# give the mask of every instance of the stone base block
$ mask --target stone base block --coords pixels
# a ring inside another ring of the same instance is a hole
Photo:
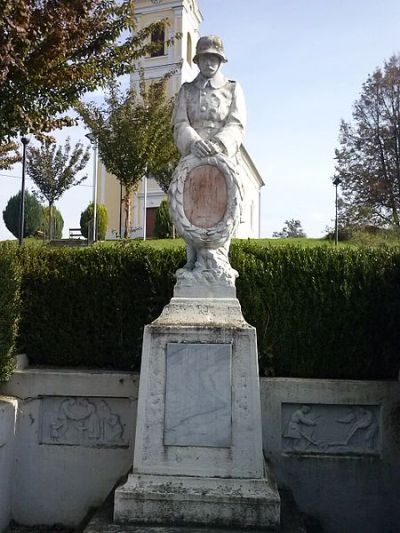
[[[125,485],[116,490],[114,504],[114,521],[118,523],[144,523],[180,525],[206,525],[210,527],[219,527],[260,528],[272,530],[280,529],[280,498],[275,483],[268,478],[260,479],[199,478],[195,477],[146,475],[132,474]]]

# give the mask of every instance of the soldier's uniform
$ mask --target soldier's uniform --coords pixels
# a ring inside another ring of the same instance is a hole
[[[178,94],[172,119],[174,130],[174,136],[176,144],[182,156],[188,155],[191,151],[192,143],[201,140],[209,140],[218,144],[224,154],[230,157],[235,156],[241,147],[246,119],[246,112],[243,92],[239,84],[224,77],[221,73],[217,72],[212,78],[206,78],[200,73],[192,82],[183,84]],[[224,54],[222,42],[218,37],[210,36],[200,38],[197,47],[197,53],[193,62],[197,62],[198,55],[210,53],[218,55],[223,62],[227,61]]]
[[[227,79],[222,74],[218,73],[211,79],[204,78],[200,73],[192,83],[183,83],[177,98],[173,115],[174,136],[176,144],[182,156],[187,156],[190,152],[192,143],[202,139],[216,142],[221,145],[225,154],[229,157],[233,157],[238,151],[242,143],[246,117],[245,105],[243,91],[238,83]]]

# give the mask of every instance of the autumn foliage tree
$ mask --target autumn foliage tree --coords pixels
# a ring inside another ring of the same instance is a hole
[[[377,68],[363,85],[360,97],[354,104],[353,123],[342,121],[340,128],[339,147],[336,151],[337,164],[335,177],[340,177],[342,193],[341,216],[346,225],[367,225],[399,227],[400,223],[400,56],[394,56],[384,63],[383,68]]]
[[[165,21],[160,21],[138,30],[135,25],[133,0],[0,0],[0,164],[4,167],[9,166],[13,160],[7,161],[6,143],[28,132],[39,135],[72,123],[72,119],[65,114],[86,92],[105,86],[110,79],[131,71],[133,62],[140,57],[152,51],[155,45],[151,43],[150,35],[165,25]]]
[[[153,175],[157,177],[165,168],[164,179],[168,180],[168,171],[172,161],[176,161],[177,153],[173,139],[171,125],[171,119],[173,103],[166,95],[166,79],[161,80],[146,84],[142,77],[138,87],[134,86],[124,93],[116,83],[110,83],[109,92],[104,105],[88,104],[81,103],[77,108],[87,126],[97,140],[100,158],[108,172],[114,175],[126,189],[123,200],[125,216],[124,237],[129,237],[131,230],[131,203],[132,195],[145,175]]]
[[[18,151],[18,143],[11,141],[3,140],[3,142],[0,141],[0,170],[8,169],[16,162],[20,161],[21,157]]]

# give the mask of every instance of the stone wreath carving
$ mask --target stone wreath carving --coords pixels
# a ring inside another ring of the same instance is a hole
[[[171,218],[179,235],[183,237],[187,246],[187,263],[183,268],[178,270],[176,274],[178,281],[192,281],[220,282],[229,286],[234,286],[237,273],[229,264],[228,255],[230,240],[239,223],[242,198],[242,191],[240,178],[236,165],[221,154],[212,157],[200,158],[190,155],[181,159],[173,175],[168,194]],[[225,181],[226,193],[226,201],[224,206],[220,206],[221,214],[217,222],[204,223],[197,225],[190,213],[190,208],[194,199],[190,199],[189,180],[195,170],[199,172],[201,182],[201,174],[207,173],[210,167],[218,171]]]

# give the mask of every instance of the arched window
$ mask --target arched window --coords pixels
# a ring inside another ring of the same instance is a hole
[[[151,54],[151,57],[157,57],[165,55],[165,30],[161,29],[153,32],[152,31],[151,38],[151,43],[157,45],[157,46]]]
[[[190,33],[188,33],[187,36],[187,45],[186,49],[187,55],[187,61],[189,65],[192,65],[193,54],[192,47],[192,41]]]

